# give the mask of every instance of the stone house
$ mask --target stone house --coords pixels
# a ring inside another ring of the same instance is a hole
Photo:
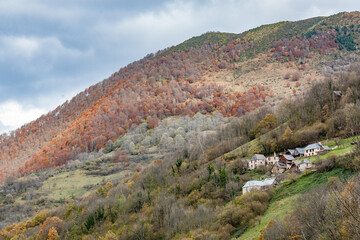
[[[279,162],[283,163],[284,165],[285,163],[286,169],[290,169],[292,165],[294,160],[296,159],[291,155],[283,154],[285,155],[281,155]]]
[[[310,160],[309,159],[305,159],[301,161],[294,161],[294,162],[290,170],[290,172],[303,172],[308,169],[312,170],[312,164]]]
[[[305,147],[304,152],[304,156],[306,157],[310,157],[316,155],[320,152],[324,150],[324,148],[321,143],[313,143],[315,144],[311,144]]]
[[[266,165],[269,166],[273,165],[277,162],[279,161],[279,157],[275,155],[277,154],[274,152],[274,155],[269,157],[266,157]]]
[[[254,154],[254,155],[251,159],[247,160],[247,166],[249,170],[252,170],[259,167],[260,166],[265,166],[266,164],[266,157],[262,154]]]
[[[284,173],[287,169],[286,170],[286,166],[285,164],[280,162],[276,162],[273,166],[271,170],[272,173],[275,174],[279,174]]]

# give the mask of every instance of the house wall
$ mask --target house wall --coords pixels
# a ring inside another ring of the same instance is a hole
[[[277,157],[267,157],[266,160],[266,165],[272,165],[279,161],[279,158]]]
[[[310,163],[304,163],[299,165],[299,170],[302,172],[306,170],[307,169],[308,169],[312,168],[312,164]]]
[[[244,194],[253,190],[260,190],[260,187],[258,186],[250,186],[252,187],[248,187],[241,189],[243,190],[243,194]]]
[[[270,189],[274,186],[273,185],[269,185],[267,186],[255,186],[247,187],[242,189],[243,193],[244,194],[251,191],[256,190],[264,191],[268,189]]]
[[[273,167],[272,172],[273,173],[284,173],[285,171],[285,169],[281,168],[280,169],[277,165]]]
[[[289,170],[290,173],[294,173],[295,171],[295,173],[301,171],[295,164],[291,166]]]
[[[255,169],[255,164],[252,160],[251,162],[248,162],[248,169],[251,170]]]
[[[248,169],[251,170],[252,170],[261,166],[265,166],[266,164],[265,160],[253,160],[249,162],[248,163]]]
[[[306,158],[307,157],[317,155],[321,150],[320,148],[317,148],[313,149],[305,150],[304,154]]]

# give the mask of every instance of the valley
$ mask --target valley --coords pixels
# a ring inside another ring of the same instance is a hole
[[[359,60],[360,28],[360,12],[346,12],[327,17],[320,17],[294,22],[282,22],[263,26],[238,34],[210,32],[190,39],[179,45],[152,54],[121,69],[105,80],[87,89],[49,113],[9,134],[3,134],[0,138],[0,224],[0,239],[237,239],[357,239],[360,213],[359,193],[360,147],[360,64]],[[284,155],[289,149],[302,148],[318,141],[334,150],[310,157],[300,157],[295,160],[309,159],[314,167],[301,172],[287,169],[281,174],[274,173],[270,164],[249,169],[248,161],[255,153],[267,156]],[[253,191],[243,194],[243,186],[250,180],[263,180],[272,177],[279,179],[275,188],[265,191]]]

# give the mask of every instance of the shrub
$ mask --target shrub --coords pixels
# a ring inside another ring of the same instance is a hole
[[[95,224],[95,219],[93,215],[91,213],[87,218],[84,224],[85,227],[88,232]]]
[[[62,236],[64,235],[66,226],[65,227],[65,222],[59,218],[55,216],[53,217],[48,217],[43,223],[40,227],[39,232],[37,236],[37,239],[48,239],[46,238],[50,235],[49,234],[54,237],[58,236]],[[50,232],[51,229],[53,229],[51,233]],[[53,231],[56,230],[56,233]]]
[[[300,78],[300,73],[299,72],[295,72],[295,74],[294,72],[291,78],[292,81],[298,81]]]
[[[42,224],[45,220],[47,216],[48,215],[44,212],[41,212],[39,213],[34,217],[32,221],[35,226]]]

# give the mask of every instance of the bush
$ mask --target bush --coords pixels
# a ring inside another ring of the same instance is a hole
[[[295,72],[295,74],[294,72],[291,78],[292,81],[298,81],[300,78],[300,73],[299,72]]]
[[[51,229],[53,229],[52,232],[53,235],[63,236],[65,232],[66,226],[64,221],[59,218],[55,216],[54,217],[50,217],[46,219],[40,227],[39,232],[37,236],[37,239],[47,239],[47,238],[49,235]],[[54,230],[56,230],[56,233],[58,234],[55,234]]]
[[[336,157],[333,156],[326,159],[322,159],[318,158],[316,162],[315,161],[316,168],[318,172],[326,172],[331,170],[335,168],[336,162]]]
[[[87,218],[84,224],[85,227],[88,232],[95,224],[95,219],[93,215],[91,213]]]

